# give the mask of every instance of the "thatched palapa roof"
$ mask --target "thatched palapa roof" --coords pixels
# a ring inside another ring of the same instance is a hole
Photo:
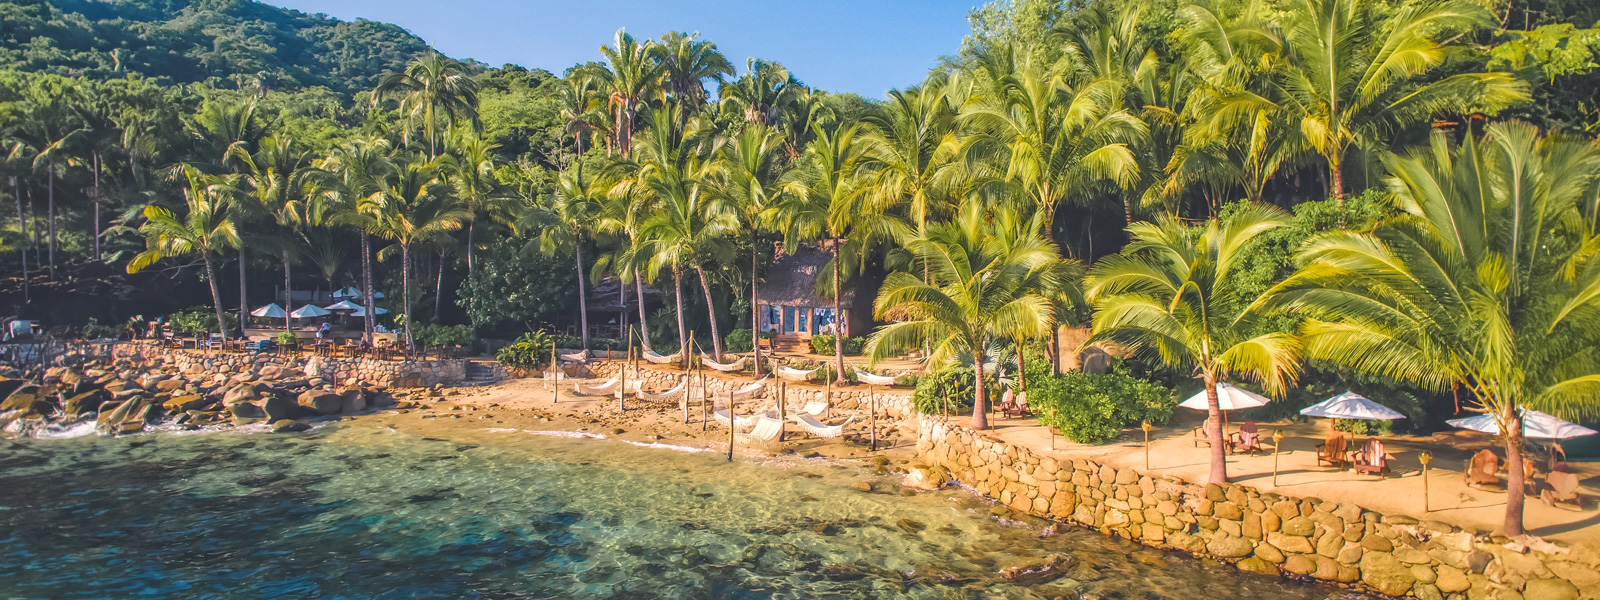
[[[806,245],[791,254],[779,255],[769,270],[759,292],[761,303],[780,306],[832,307],[832,298],[817,295],[817,281],[819,276],[831,277],[831,272],[826,272],[825,268],[832,257],[830,253],[817,246]],[[846,279],[840,299],[841,310],[851,308],[854,295],[854,286]]]

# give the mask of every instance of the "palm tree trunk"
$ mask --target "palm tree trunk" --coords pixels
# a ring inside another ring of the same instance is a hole
[[[401,243],[402,257],[403,299],[405,320],[404,329],[407,352],[411,350],[413,342],[412,331],[412,323],[414,319],[411,308],[411,299],[410,292],[411,274],[408,243]]]
[[[972,351],[974,359],[975,389],[975,396],[973,412],[970,422],[970,428],[981,431],[987,429],[987,421],[988,399],[986,383],[984,372],[984,355],[981,349],[975,346]]]
[[[369,348],[374,344],[375,320],[375,304],[371,263],[370,236],[363,230],[360,235],[362,258],[362,272],[364,303],[364,324],[367,344]]]
[[[474,248],[473,248],[475,233],[476,217],[476,213],[474,210],[474,216],[469,222],[467,246],[467,252],[466,257],[470,276],[474,271],[475,264],[474,261]]]
[[[441,250],[436,278],[435,303],[433,316],[436,323],[439,322],[442,305],[442,281],[446,259],[444,254]]]
[[[17,177],[11,176],[9,180],[16,202],[22,241],[22,246],[19,252],[21,260],[24,296],[23,301],[24,305],[28,304],[30,295],[30,283],[27,259],[26,244],[28,237],[28,228],[23,206],[22,197],[18,190]]]
[[[1517,412],[1514,403],[1507,402],[1501,419],[1506,425],[1505,444],[1507,460],[1507,490],[1506,507],[1503,526],[1505,536],[1513,538],[1525,534],[1523,519],[1525,497],[1526,473],[1522,456],[1524,441],[1522,416]]]
[[[696,268],[707,306],[713,349],[713,361],[722,362],[722,343],[717,322],[717,314],[710,291],[708,281],[703,268],[697,261]]]
[[[226,326],[224,312],[212,259],[210,253],[202,253],[203,258],[211,293],[213,297],[214,307],[219,324],[219,332],[223,341],[226,342]]]
[[[56,246],[56,227],[54,197],[53,191],[54,171],[53,160],[49,166],[47,190],[48,236],[47,244],[48,248],[48,262],[52,280],[55,276],[55,269],[54,254]]]
[[[94,249],[96,262],[102,261],[100,233],[100,185],[101,165],[99,151],[92,152],[94,165],[94,182],[93,221]]]
[[[292,330],[292,326],[291,317],[287,314],[291,309],[292,302],[291,285],[291,267],[287,247],[282,251],[284,266],[284,293],[285,301],[284,305],[285,317],[284,316],[285,331],[288,332]]]
[[[842,283],[842,266],[840,262],[839,247],[839,240],[836,236],[833,241],[833,269],[834,273],[833,290],[834,331],[835,345],[836,373],[835,385],[843,386],[848,384],[845,374],[844,367],[843,346],[844,332],[840,298]]]
[[[583,349],[587,351],[589,347],[589,335],[583,261],[581,250],[581,241],[574,240],[574,250],[576,261],[580,311],[580,335]]]
[[[1205,425],[1207,437],[1210,441],[1210,455],[1211,465],[1208,483],[1223,484],[1227,482],[1226,463],[1227,450],[1224,438],[1223,418],[1217,393],[1217,380],[1215,374],[1205,373],[1204,378],[1207,397],[1208,415],[1208,420]]]
[[[1331,194],[1336,200],[1339,207],[1342,208],[1344,203],[1344,196],[1342,184],[1342,164],[1334,161],[1331,165],[1331,175],[1330,190]]]
[[[642,281],[638,270],[634,269],[633,271],[639,317],[640,328],[641,346],[646,350],[654,351],[650,345],[649,340],[644,299],[642,291]]]
[[[673,274],[677,311],[678,332],[680,340],[680,360],[684,369],[689,368],[690,362],[689,341],[685,321],[683,306],[681,279],[681,271],[674,265]]]
[[[1125,223],[1132,226],[1133,222],[1131,211],[1131,203],[1127,193],[1125,192],[1121,194],[1125,217]]]
[[[247,324],[248,313],[246,293],[247,291],[247,279],[246,258],[245,249],[241,246],[239,249],[239,285],[240,297],[239,302],[240,312],[239,321],[242,333]]]
[[[751,279],[752,293],[751,297],[752,315],[752,325],[751,330],[754,361],[754,375],[758,380],[762,375],[761,351],[759,342],[761,330],[760,323],[761,310],[759,300],[759,286],[757,273],[758,261],[753,242],[751,262],[752,264]]]

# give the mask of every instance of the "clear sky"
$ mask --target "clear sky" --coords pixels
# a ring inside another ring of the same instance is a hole
[[[575,63],[599,59],[598,46],[609,43],[617,29],[625,27],[638,38],[655,38],[670,30],[697,32],[714,43],[742,73],[747,56],[779,61],[808,85],[829,91],[850,92],[881,99],[887,90],[919,82],[940,57],[956,53],[967,30],[966,12],[983,0],[819,0],[803,1],[745,0],[658,1],[644,0],[471,0],[264,0],[269,3],[346,20],[361,18],[398,24],[452,57],[474,59],[496,67],[506,63],[546,69],[557,74]]]

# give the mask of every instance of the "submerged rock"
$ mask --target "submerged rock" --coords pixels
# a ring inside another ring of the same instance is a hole
[[[902,480],[901,484],[909,488],[928,491],[936,490],[941,488],[948,482],[948,471],[940,467],[917,466],[911,469]]]
[[[302,408],[321,415],[331,415],[338,414],[343,408],[343,401],[339,395],[319,390],[310,390],[301,394],[297,399],[298,405]]]
[[[1065,574],[1065,570],[1073,564],[1074,560],[1070,555],[1057,553],[1049,555],[1044,561],[1014,566],[1001,569],[998,574],[1004,579],[1013,584],[1022,586],[1035,585],[1049,582],[1059,578]]]
[[[311,426],[303,421],[288,419],[284,419],[273,422],[273,432],[278,433],[301,432],[309,430]]]

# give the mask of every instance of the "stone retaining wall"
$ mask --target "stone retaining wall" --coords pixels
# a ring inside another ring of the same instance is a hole
[[[890,419],[908,419],[914,415],[910,391],[902,389],[891,389],[879,387],[874,391],[878,417]],[[629,381],[644,380],[644,390],[658,392],[673,388],[685,374],[681,372],[660,371],[644,367],[628,370]],[[847,388],[832,388],[832,409],[865,412],[870,402],[868,385],[853,385]],[[795,407],[811,401],[823,399],[825,390],[799,386],[793,382],[789,382],[786,401]],[[706,381],[710,392],[725,399],[727,394],[750,383],[748,378],[733,380],[724,379],[708,374]],[[598,379],[607,379],[617,374],[623,362],[618,361],[595,361],[588,366]],[[778,379],[769,379],[765,398],[774,399]]]
[[[291,357],[272,353],[229,353],[163,348],[147,345],[135,345],[131,349],[118,352],[130,352],[149,360],[161,360],[184,371],[218,373],[232,375],[269,366],[290,370],[299,370],[309,377],[321,378],[335,385],[353,385],[364,381],[366,385],[394,388],[429,387],[438,384],[460,383],[466,376],[466,359],[393,361],[364,358]]]
[[[1425,599],[1514,600],[1569,600],[1600,598],[1600,552],[1587,545],[1569,547],[1528,540],[1524,543],[1463,530],[1441,522],[1370,512],[1352,504],[1283,496],[1240,485],[1196,485],[1172,478],[1158,478],[1085,460],[1059,461],[934,418],[922,417],[918,426],[918,455],[928,467],[943,468],[953,478],[1019,512],[1078,524],[1149,545],[1232,561],[1239,569],[1266,574],[1297,576],[1361,587],[1391,596]]]

